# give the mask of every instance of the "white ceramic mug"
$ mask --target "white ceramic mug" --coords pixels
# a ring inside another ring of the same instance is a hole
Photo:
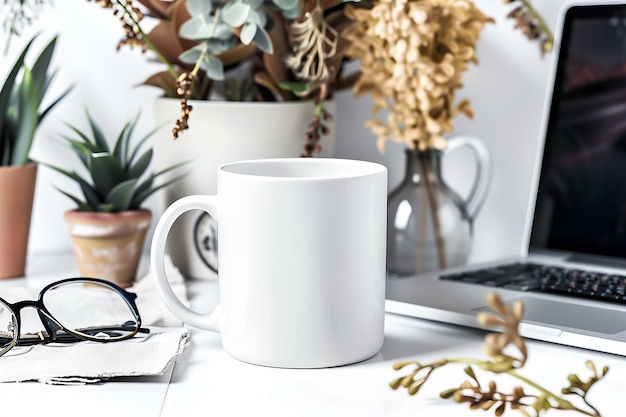
[[[163,301],[172,312],[183,321],[195,327],[220,332],[223,346],[231,356],[246,362],[262,365],[293,368],[316,368],[349,364],[372,357],[380,350],[383,340],[385,286],[387,170],[384,166],[370,162],[329,158],[284,158],[236,162],[220,166],[217,177],[217,195],[193,195],[179,199],[166,209],[156,226],[151,249],[151,268]],[[178,300],[168,284],[163,261],[168,231],[179,216],[192,209],[205,210],[218,223],[220,304],[212,314],[201,314],[190,309]]]

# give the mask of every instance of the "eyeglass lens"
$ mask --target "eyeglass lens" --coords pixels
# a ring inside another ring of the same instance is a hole
[[[121,294],[110,287],[99,282],[71,281],[52,286],[43,293],[42,300],[50,315],[68,330],[81,335],[86,338],[116,340],[125,338],[138,330],[139,324],[133,311]]]
[[[3,354],[14,346],[17,341],[18,336],[17,333],[17,318],[11,309],[5,303],[0,300],[0,355]]]

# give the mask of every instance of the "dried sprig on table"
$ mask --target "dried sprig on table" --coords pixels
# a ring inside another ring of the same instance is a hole
[[[553,409],[574,411],[586,416],[601,417],[600,412],[587,401],[587,395],[592,386],[607,374],[609,367],[604,367],[600,373],[591,361],[587,361],[586,366],[593,374],[585,381],[575,374],[570,374],[567,378],[570,384],[561,390],[562,395],[558,395],[518,373],[518,369],[523,367],[528,357],[528,352],[523,338],[519,333],[519,326],[524,314],[524,304],[518,300],[511,307],[503,302],[497,293],[490,293],[487,298],[488,304],[494,312],[480,312],[477,317],[477,322],[483,326],[502,326],[502,333],[489,333],[485,339],[484,351],[490,359],[458,358],[441,360],[425,364],[415,361],[402,361],[394,364],[394,369],[399,370],[412,365],[416,368],[409,374],[393,380],[390,385],[394,390],[402,387],[407,389],[410,395],[416,394],[436,369],[451,363],[465,364],[465,375],[470,378],[465,380],[458,386],[441,392],[440,396],[445,399],[451,398],[458,403],[467,403],[471,409],[489,410],[495,407],[495,416],[502,416],[507,408],[518,411],[525,416],[539,416],[542,412]],[[511,392],[500,391],[495,381],[489,381],[486,388],[482,386],[473,367],[499,375],[506,374],[520,381],[528,388],[533,389],[536,393],[527,393],[523,386],[515,386]],[[568,400],[573,396],[584,402],[584,409]],[[515,346],[517,354],[513,355],[505,349],[511,345]]]
[[[386,123],[378,119],[368,120],[365,125],[378,137],[378,148],[383,151],[388,140],[403,142],[411,149],[444,149],[447,144],[444,135],[453,130],[452,118],[461,113],[473,117],[468,99],[455,103],[455,91],[463,86],[462,75],[469,68],[468,63],[477,63],[475,51],[477,41],[485,24],[494,20],[485,15],[469,0],[380,0],[370,9],[350,7],[345,11],[356,23],[344,31],[344,36],[351,42],[347,54],[360,60],[361,76],[353,88],[357,96],[369,94],[375,102],[374,115],[384,108],[390,111]]]

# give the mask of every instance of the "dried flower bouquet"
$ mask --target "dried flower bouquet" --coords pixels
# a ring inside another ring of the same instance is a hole
[[[431,148],[442,149],[446,147],[445,134],[453,130],[452,119],[460,112],[472,117],[469,100],[455,102],[455,91],[463,86],[462,76],[472,62],[476,63],[476,43],[485,24],[494,20],[484,15],[470,0],[378,0],[371,10],[347,7],[347,15],[357,22],[343,33],[350,42],[347,54],[360,60],[361,75],[353,88],[357,96],[369,94],[375,102],[374,114],[385,108],[389,110],[386,123],[378,119],[369,120],[366,125],[378,138],[378,148],[383,151],[388,140],[402,141],[410,148],[423,150]]]
[[[476,63],[476,44],[484,25],[494,21],[482,13],[471,0],[377,0],[371,9],[348,6],[345,12],[355,23],[343,32],[349,43],[347,55],[360,60],[360,75],[352,89],[357,96],[368,94],[373,98],[375,115],[382,110],[388,110],[386,122],[374,117],[365,123],[378,139],[378,148],[383,152],[389,140],[405,143],[408,148],[420,151],[435,149],[442,150],[447,147],[446,135],[453,130],[452,118],[461,113],[472,116],[469,99],[456,102],[456,91],[463,86],[462,77],[470,63]],[[416,272],[422,271],[421,260],[425,244],[424,233],[431,221],[434,232],[439,269],[447,268],[446,244],[439,216],[439,197],[430,166],[430,156],[423,152],[414,154],[420,174],[422,216],[418,219],[420,234],[417,238]]]

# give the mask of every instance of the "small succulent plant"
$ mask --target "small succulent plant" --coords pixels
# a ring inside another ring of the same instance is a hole
[[[42,50],[30,68],[24,61],[35,39],[31,39],[24,48],[6,77],[4,83],[0,89],[0,166],[23,165],[29,162],[29,154],[38,126],[51,109],[61,101],[69,91],[69,89],[63,93],[45,108],[41,108],[41,104],[55,74],[49,72],[49,67],[57,39],[55,36]]]
[[[172,178],[160,184],[156,184],[155,180],[164,174],[181,167],[185,162],[178,163],[155,173],[147,174],[153,153],[151,148],[141,153],[142,147],[158,128],[151,131],[131,146],[133,135],[140,113],[126,122],[118,135],[113,148],[111,149],[101,128],[87,110],[86,114],[91,130],[90,135],[69,124],[67,125],[77,136],[62,136],[77,155],[90,175],[87,179],[76,172],[43,162],[39,162],[72,179],[79,185],[83,195],[82,199],[65,191],[58,189],[75,202],[79,211],[108,212],[115,212],[140,209],[143,202],[155,192],[181,179],[184,174]]]

